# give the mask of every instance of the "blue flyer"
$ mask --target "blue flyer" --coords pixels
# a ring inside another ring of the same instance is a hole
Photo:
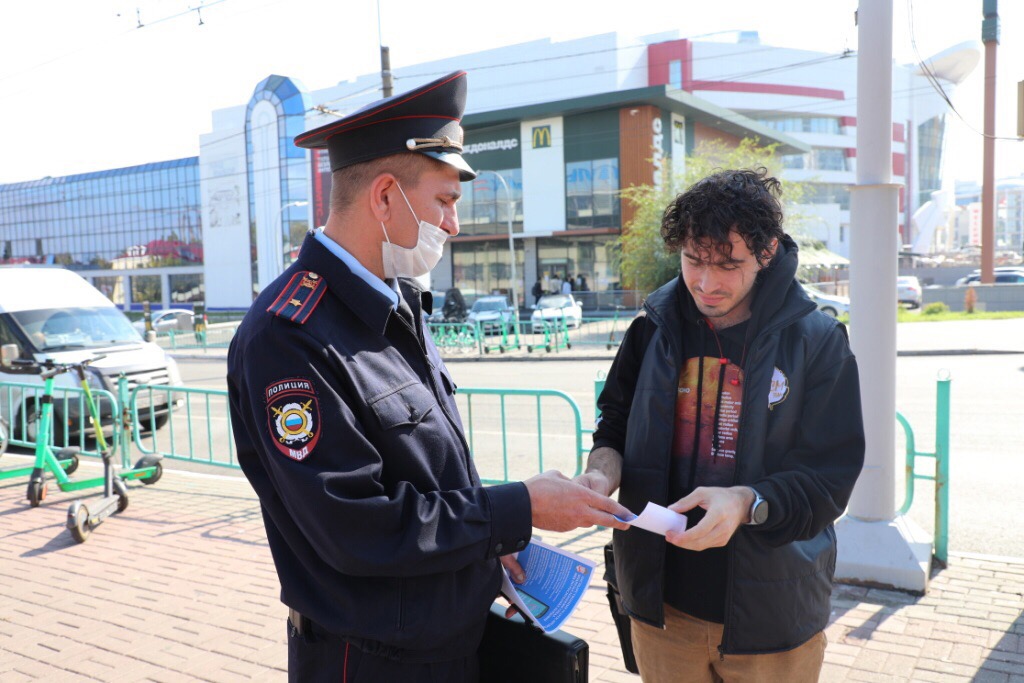
[[[595,562],[534,539],[516,558],[526,573],[526,582],[517,585],[504,573],[502,593],[527,618],[547,633],[558,630],[573,613],[589,586],[596,566]]]

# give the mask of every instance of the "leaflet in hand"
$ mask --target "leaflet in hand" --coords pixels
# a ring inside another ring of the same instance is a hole
[[[653,502],[649,502],[640,515],[629,519],[615,518],[622,522],[657,534],[664,535],[670,530],[683,531],[687,528],[688,522],[686,515],[675,512]]]
[[[593,561],[533,539],[526,548],[518,553],[518,560],[526,574],[526,581],[521,584],[513,583],[503,568],[502,594],[529,620],[546,632],[558,630],[572,614],[589,586],[596,566]]]

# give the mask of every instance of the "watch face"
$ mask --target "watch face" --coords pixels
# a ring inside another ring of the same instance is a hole
[[[751,516],[751,524],[762,524],[767,520],[768,514],[768,504],[766,500],[760,499],[754,505]]]

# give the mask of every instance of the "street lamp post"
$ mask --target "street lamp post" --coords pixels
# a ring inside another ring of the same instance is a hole
[[[508,205],[507,216],[507,223],[508,241],[511,263],[511,275],[512,305],[517,324],[518,324],[519,314],[517,282],[517,275],[513,237],[513,222],[514,205],[509,185],[501,174],[492,170],[477,170],[478,175],[489,173],[498,178],[504,188]]]

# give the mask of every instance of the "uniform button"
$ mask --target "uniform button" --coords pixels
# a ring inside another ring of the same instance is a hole
[[[526,547],[526,542],[522,539],[520,539],[516,542],[515,549],[517,551],[519,551]]]
[[[500,555],[503,551],[504,547],[502,543],[498,543],[495,547],[495,553],[496,555]]]

